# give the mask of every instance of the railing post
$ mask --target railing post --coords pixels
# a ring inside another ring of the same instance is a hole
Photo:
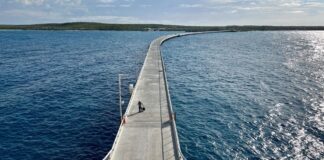
[[[122,78],[124,77],[121,77],[129,74],[118,74],[119,91],[119,103],[120,117],[120,121],[122,124],[124,119],[122,111],[122,106],[124,103],[122,100],[122,86],[121,88],[122,84]]]
[[[121,78],[122,74],[120,74],[118,75],[119,87],[119,102],[120,116],[120,122],[122,123],[123,118],[122,113],[122,103],[121,88]]]

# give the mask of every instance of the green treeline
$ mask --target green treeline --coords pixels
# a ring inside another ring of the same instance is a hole
[[[173,25],[151,24],[109,24],[103,23],[81,22],[74,22],[72,23],[53,23],[43,24],[21,25],[0,25],[0,29],[10,29],[33,30],[109,30],[132,31],[185,31],[189,32],[202,31],[218,31],[222,30],[235,31],[251,31],[258,30],[256,31],[277,30],[324,30],[324,26],[255,26],[251,25],[241,26],[191,26]]]

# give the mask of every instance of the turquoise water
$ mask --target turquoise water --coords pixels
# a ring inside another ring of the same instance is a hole
[[[324,47],[324,32],[304,31],[289,32],[255,32],[221,33],[188,36],[170,40],[163,44],[163,53],[165,61],[173,106],[177,114],[177,124],[182,150],[187,159],[277,159],[281,158],[288,159],[323,159],[324,155]]]
[[[0,159],[26,159],[30,160],[41,159],[102,159],[111,147],[119,126],[118,89],[118,73],[128,74],[123,81],[123,98],[127,101],[127,83],[135,83],[136,76],[145,58],[148,46],[151,41],[166,32],[124,32],[102,31],[0,31],[0,136]]]

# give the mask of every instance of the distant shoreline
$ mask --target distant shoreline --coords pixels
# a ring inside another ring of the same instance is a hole
[[[0,25],[0,30],[59,30],[103,30],[126,31],[184,31],[188,32],[209,31],[220,31],[224,30],[233,31],[267,31],[290,30],[324,30],[324,26],[262,26],[250,25],[238,26],[234,25],[230,26],[192,26],[174,25],[152,24],[109,24],[105,23],[85,22],[73,22],[69,23],[51,23],[41,24],[19,25]]]

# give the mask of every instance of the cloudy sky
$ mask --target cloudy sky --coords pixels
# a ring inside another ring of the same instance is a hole
[[[193,25],[324,25],[324,0],[0,0],[0,24],[21,24],[69,22],[82,21],[113,23],[147,23],[170,24]]]

